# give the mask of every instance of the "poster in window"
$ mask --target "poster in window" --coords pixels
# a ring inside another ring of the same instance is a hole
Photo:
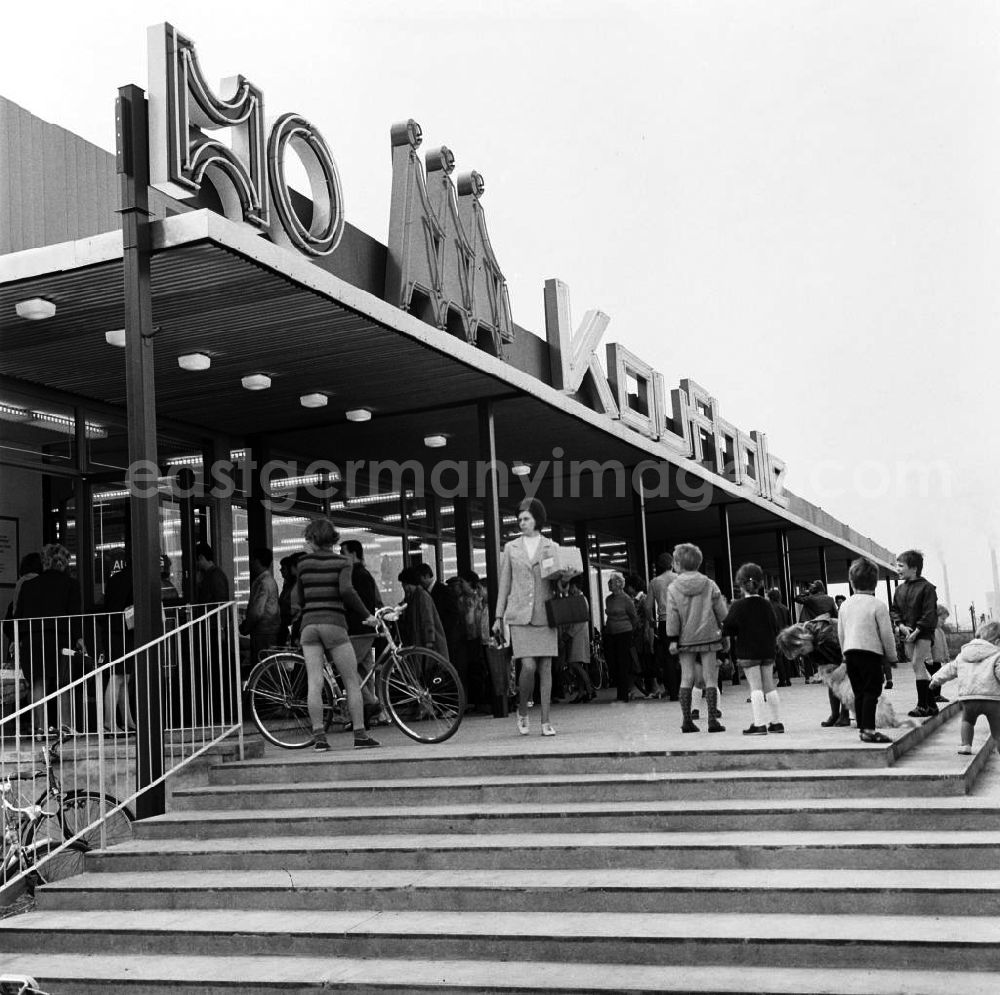
[[[18,529],[19,519],[11,517],[0,517],[0,586],[14,586],[17,582],[19,553],[18,544]]]

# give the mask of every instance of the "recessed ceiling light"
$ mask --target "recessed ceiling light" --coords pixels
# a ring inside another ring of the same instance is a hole
[[[194,353],[178,356],[178,365],[183,369],[189,371],[201,371],[209,369],[211,365],[211,359],[208,355],[201,353]]]
[[[29,320],[41,320],[52,317],[56,312],[56,304],[44,298],[33,298],[15,303],[16,314],[20,317]]]
[[[264,390],[270,388],[272,383],[271,377],[264,374],[251,374],[253,375],[244,376],[241,381],[243,387],[248,390],[255,391]]]
[[[525,476],[530,474],[531,470],[530,466],[524,462],[517,461],[512,465],[511,470],[512,473],[517,476]]]
[[[349,421],[356,422],[365,422],[371,420],[373,414],[367,409],[355,409],[346,411],[346,417]]]
[[[424,445],[430,448],[440,448],[446,446],[447,440],[445,436],[441,435],[431,435],[424,438]]]
[[[303,407],[310,408],[318,408],[326,406],[328,402],[327,395],[320,393],[311,393],[300,396],[300,403]]]
[[[105,339],[107,344],[119,348],[124,348],[126,343],[126,333],[125,329],[108,330],[105,334]]]

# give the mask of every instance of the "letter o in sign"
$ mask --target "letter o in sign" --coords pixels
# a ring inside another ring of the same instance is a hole
[[[344,218],[342,190],[338,170],[329,148],[321,133],[302,117],[288,112],[275,121],[269,136],[267,153],[269,182],[277,223],[270,226],[270,237],[279,243],[293,246],[303,252],[318,256],[327,255],[337,247],[343,232]],[[286,182],[284,164],[286,147],[291,147],[301,160],[308,179],[313,205],[311,223],[307,229],[294,208],[290,189]]]

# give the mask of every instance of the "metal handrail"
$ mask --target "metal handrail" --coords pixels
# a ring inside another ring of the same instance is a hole
[[[105,845],[104,822],[115,812],[125,810],[142,792],[161,784],[236,731],[240,757],[244,755],[239,665],[239,643],[235,601],[203,606],[203,613],[180,624],[147,643],[92,666],[82,675],[56,682],[55,688],[0,716],[0,757],[5,773],[11,764],[35,766],[37,759],[33,740],[25,756],[21,726],[27,717],[55,708],[62,714],[62,703],[83,703],[84,724],[97,727],[72,735],[57,729],[54,734],[61,739],[62,789],[99,796],[99,815],[46,856],[53,856],[88,832]],[[138,704],[134,734],[104,732],[118,723],[119,711],[130,712],[129,675],[133,666],[150,666],[161,682],[158,715],[150,698]],[[37,633],[39,619],[14,620],[14,667],[21,674],[24,652],[28,653],[29,672],[35,669],[37,645],[30,645],[31,625]],[[51,668],[79,656],[74,640],[49,640],[40,654],[43,677],[52,678]],[[136,772],[150,757],[161,761],[156,767],[164,772],[148,783],[138,784]],[[158,743],[150,742],[150,726],[157,726],[164,731]],[[0,894],[26,875],[26,871],[0,885]],[[100,617],[102,626],[110,625],[108,614]],[[62,616],[63,621],[89,616]],[[51,739],[50,732],[41,732],[41,739]],[[148,751],[161,750],[159,759]],[[91,632],[99,631],[94,621]]]

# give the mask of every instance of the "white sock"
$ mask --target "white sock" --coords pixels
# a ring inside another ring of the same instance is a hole
[[[700,710],[701,706],[703,703],[703,692],[701,688],[693,687],[692,690],[692,710]]]
[[[763,692],[759,690],[755,690],[751,692],[751,705],[753,716],[753,724],[756,726],[761,726],[765,724],[764,719],[764,710],[765,696]]]
[[[773,690],[765,695],[765,700],[769,706],[772,723],[780,723],[780,700],[778,690]]]

